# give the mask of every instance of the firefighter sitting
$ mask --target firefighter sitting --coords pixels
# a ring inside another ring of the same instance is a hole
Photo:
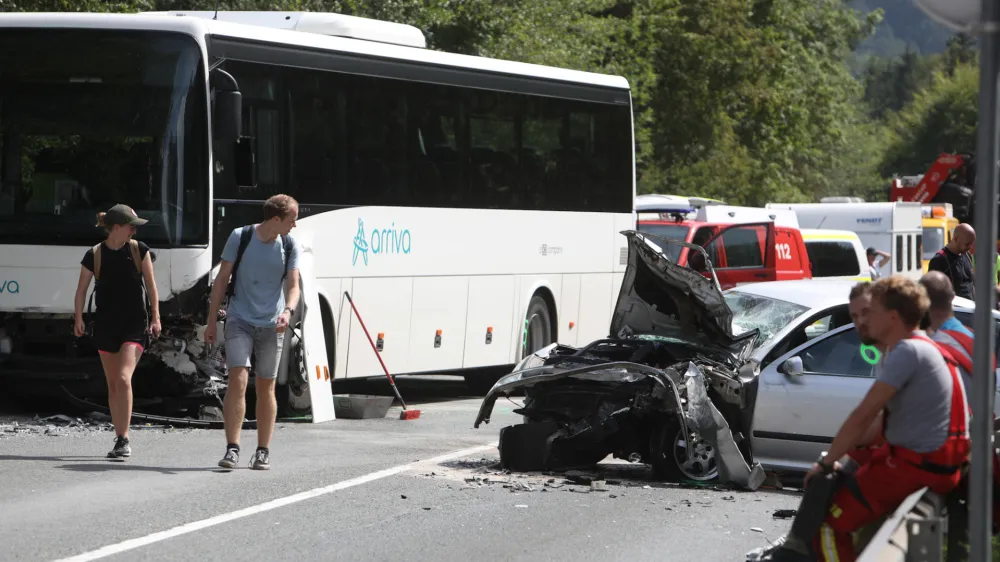
[[[968,408],[958,365],[951,352],[918,329],[930,305],[926,289],[913,280],[895,275],[852,290],[852,317],[858,308],[855,297],[871,300],[855,323],[885,352],[872,387],[838,431],[828,452],[821,456],[806,477],[806,493],[788,542],[809,544],[809,559],[851,561],[857,559],[852,534],[894,510],[906,497],[926,486],[940,494],[947,494],[958,486],[969,453]],[[819,477],[823,481],[836,481],[829,504],[820,492],[810,499],[810,480]],[[770,554],[773,560],[800,559],[788,543]],[[847,455],[857,464],[856,470],[845,471],[838,460]],[[815,518],[815,509],[829,505],[824,514]],[[882,432],[877,431],[880,414],[882,418]],[[815,526],[805,522],[813,518]]]

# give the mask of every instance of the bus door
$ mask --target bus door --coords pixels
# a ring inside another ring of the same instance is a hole
[[[303,394],[307,393],[313,424],[335,419],[335,414],[332,390],[333,366],[328,364],[325,335],[315,272],[314,254],[308,246],[312,245],[301,237],[297,239],[303,247],[298,264],[300,293],[300,304],[290,321],[291,326],[285,330],[279,366],[279,384],[286,383],[292,388],[300,389]]]

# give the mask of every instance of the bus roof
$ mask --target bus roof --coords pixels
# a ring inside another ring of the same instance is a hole
[[[451,53],[357,38],[324,34],[339,30],[343,33],[355,33],[361,28],[342,18],[339,28],[331,17],[324,25],[301,25],[301,31],[292,30],[291,15],[298,12],[220,12],[218,20],[211,18],[216,12],[153,12],[142,14],[78,13],[0,13],[0,28],[68,28],[156,30],[180,32],[196,37],[213,35],[404,61],[571,83],[629,91],[629,83],[625,77],[483,57]],[[387,24],[388,35],[412,26],[367,20],[364,30],[369,36],[379,23]],[[404,31],[405,41],[415,44],[415,34]],[[249,23],[238,23],[227,19],[241,20]],[[325,16],[339,16],[335,14],[321,14]],[[310,21],[319,22],[315,16]]]

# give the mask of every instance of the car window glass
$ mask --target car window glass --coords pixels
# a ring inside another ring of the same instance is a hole
[[[712,228],[708,227],[700,227],[693,236],[692,243],[702,246],[712,237],[713,233]]]
[[[814,339],[828,332],[832,329],[830,325],[832,319],[832,315],[828,315],[815,321],[804,328],[805,337],[806,341]]]
[[[869,377],[874,376],[874,366],[865,361],[860,352],[860,342],[856,331],[852,328],[833,336],[821,340],[802,350],[799,354],[802,360],[804,372],[814,374]]]
[[[757,226],[742,226],[728,229],[721,234],[721,241],[725,252],[726,262],[725,266],[729,268],[750,267],[764,267],[764,258],[761,249],[761,243],[763,227]]]

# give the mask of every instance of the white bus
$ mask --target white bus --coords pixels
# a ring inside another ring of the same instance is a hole
[[[197,396],[199,385],[222,386],[217,359],[202,343],[209,289],[226,238],[235,227],[260,220],[263,199],[284,192],[300,201],[300,220],[292,233],[306,251],[302,269],[304,305],[292,318],[296,329],[282,359],[281,386],[330,395],[331,379],[384,376],[374,352],[343,294],[349,291],[391,374],[452,373],[474,380],[485,374],[496,376],[524,355],[555,340],[576,345],[607,335],[614,302],[626,268],[627,244],[620,231],[635,228],[633,127],[629,85],[624,78],[427,50],[422,33],[414,27],[332,14],[269,12],[196,12],[137,14],[0,14],[0,341],[0,378],[25,383],[104,385],[94,348],[72,336],[73,296],[81,257],[103,234],[94,226],[96,213],[122,201],[150,220],[137,237],[152,246],[165,335],[146,355],[136,379],[136,394]],[[332,417],[332,406],[319,413],[313,399],[314,422]],[[143,387],[141,372],[155,373],[155,384]]]

